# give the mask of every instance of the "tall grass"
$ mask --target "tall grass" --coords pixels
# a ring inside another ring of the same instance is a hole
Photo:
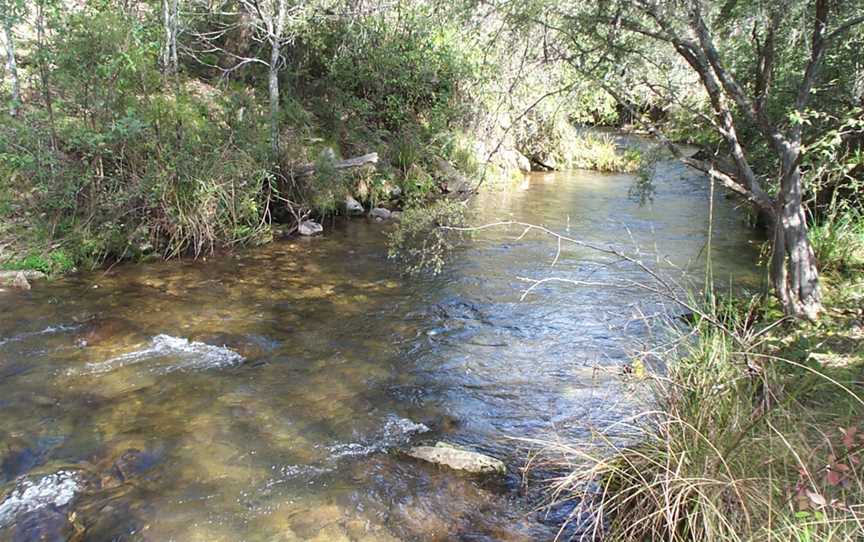
[[[603,172],[634,172],[638,170],[640,165],[640,153],[634,149],[620,150],[614,139],[608,135],[584,133],[576,136],[568,143],[566,150],[569,167],[580,169],[588,169]]]
[[[861,424],[864,413],[860,354],[855,366],[825,367],[815,363],[782,324],[754,324],[760,316],[754,305],[743,308],[726,304],[703,308],[709,318],[701,318],[688,330],[677,329],[682,337],[665,375],[653,375],[648,383],[655,407],[632,422],[639,436],[627,444],[598,433],[600,446],[594,449],[559,443],[547,446],[533,463],[562,473],[551,482],[553,499],[579,501],[577,511],[595,514],[593,535],[611,541],[851,541],[864,539],[864,428]]]
[[[826,220],[810,229],[810,239],[822,271],[833,272],[847,272],[864,266],[864,212],[853,208],[842,214],[832,213]]]

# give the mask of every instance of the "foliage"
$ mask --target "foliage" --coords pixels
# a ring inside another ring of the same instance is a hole
[[[412,274],[427,272],[435,274],[442,272],[447,256],[454,248],[463,235],[460,231],[447,228],[457,228],[463,225],[465,217],[465,203],[443,199],[424,207],[412,207],[405,210],[397,228],[389,233],[390,248],[388,254],[389,258],[399,261],[405,271]]]
[[[815,225],[809,231],[811,241],[821,268],[825,272],[851,273],[861,270],[864,265],[864,212],[856,209],[852,209],[842,214],[833,213],[826,216],[823,221]]]
[[[45,255],[32,253],[22,258],[9,261],[2,264],[0,268],[7,270],[34,270],[39,271],[48,275],[54,275],[67,273],[75,270],[75,263],[72,257],[68,253],[61,249],[56,249]]]

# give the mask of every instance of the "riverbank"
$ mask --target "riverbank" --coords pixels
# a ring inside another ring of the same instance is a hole
[[[335,216],[364,217],[378,221],[401,221],[403,210],[407,219],[394,236],[393,255],[400,255],[423,247],[406,247],[406,238],[433,235],[442,219],[459,221],[445,202],[465,200],[478,190],[517,191],[529,172],[576,168],[605,172],[634,172],[640,167],[643,151],[624,140],[609,134],[575,129],[569,126],[556,136],[554,145],[535,144],[533,149],[544,149],[530,158],[502,141],[483,143],[458,134],[450,134],[462,142],[455,154],[456,162],[443,158],[432,148],[426,158],[417,158],[403,174],[385,157],[392,157],[392,149],[383,152],[384,160],[377,156],[354,167],[332,167],[352,162],[338,160],[332,147],[324,147],[317,162],[305,165],[304,182],[324,185],[336,182],[338,190],[327,189],[323,194],[305,193],[300,203],[285,202],[277,190],[267,195],[263,212],[254,228],[239,228],[247,234],[238,238],[210,222],[215,219],[209,206],[189,210],[182,218],[188,225],[184,234],[190,236],[176,246],[176,237],[153,220],[164,215],[144,216],[135,228],[107,217],[103,227],[117,235],[108,246],[76,227],[69,229],[52,225],[56,219],[39,210],[44,203],[29,197],[30,189],[5,187],[0,203],[0,270],[10,276],[3,283],[11,283],[14,271],[25,271],[29,279],[39,276],[56,277],[76,271],[111,266],[121,262],[150,261],[183,257],[197,258],[236,247],[262,245],[290,235],[314,235],[325,230],[320,224]],[[121,207],[113,207],[105,212],[113,216],[121,211]],[[252,199],[266,197],[262,192],[248,194]],[[237,194],[232,194],[229,201],[236,203]],[[303,156],[314,152],[310,149],[304,149]],[[73,223],[82,217],[73,214]]]
[[[827,312],[817,324],[782,319],[773,301],[736,297],[697,304],[703,313],[684,329],[676,322],[677,345],[658,358],[657,352],[645,352],[638,378],[645,380],[652,409],[632,417],[631,437],[623,442],[599,431],[592,446],[556,445],[546,449],[539,464],[559,469],[560,477],[554,480],[550,493],[554,500],[577,500],[576,512],[593,516],[593,532],[604,540],[745,541],[760,540],[855,541],[864,536],[864,314],[864,280],[859,266],[842,275],[828,276],[825,287]],[[660,361],[667,370],[656,374],[644,369]]]

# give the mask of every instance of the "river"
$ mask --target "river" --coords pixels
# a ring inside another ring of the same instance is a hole
[[[484,230],[458,248],[438,276],[403,276],[386,257],[386,231],[393,226],[360,219],[327,223],[324,237],[291,239],[202,260],[126,265],[37,284],[30,292],[0,290],[0,516],[0,540],[63,540],[232,541],[551,540],[559,527],[534,510],[537,494],[521,484],[526,446],[514,438],[566,438],[576,443],[630,415],[636,408],[618,374],[629,354],[650,336],[652,326],[639,317],[656,313],[659,302],[642,289],[603,287],[604,282],[647,279],[636,268],[566,244],[554,266],[556,241],[533,233],[518,241],[519,227]],[[652,200],[641,203],[633,196],[634,176],[580,172],[533,175],[513,190],[486,191],[474,200],[473,224],[513,219],[540,224],[585,241],[614,247],[683,270],[698,284],[703,274],[708,226],[708,188],[704,179],[673,163],[660,164]],[[728,286],[758,288],[758,248],[733,202],[716,194],[712,247],[715,282]],[[398,452],[406,446],[441,439],[504,459],[510,473],[501,479],[477,479],[418,462]],[[546,283],[521,300],[528,279],[554,277],[588,280],[593,286]]]

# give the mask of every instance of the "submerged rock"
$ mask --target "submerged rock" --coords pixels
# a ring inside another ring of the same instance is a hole
[[[390,210],[380,207],[370,209],[369,216],[373,218],[379,218],[383,220],[387,220],[391,218],[392,214]]]
[[[410,448],[406,453],[411,457],[457,470],[478,474],[497,473],[502,474],[506,472],[506,468],[503,462],[490,456],[459,448],[445,442],[439,442],[434,446],[418,446]]]
[[[71,502],[80,488],[80,479],[76,472],[62,470],[38,479],[23,479],[16,486],[0,503],[0,530],[15,524],[21,517],[44,509],[53,510],[61,510]]]
[[[304,220],[299,224],[298,229],[298,233],[303,236],[310,236],[318,234],[323,232],[323,226],[319,223],[312,220]]]
[[[345,207],[347,214],[354,215],[363,214],[365,211],[363,205],[354,198],[348,194],[345,199]]]
[[[101,345],[106,343],[121,344],[132,344],[142,341],[144,337],[133,323],[121,318],[106,318],[96,317],[83,325],[76,335],[75,344],[80,347],[89,347]]]

